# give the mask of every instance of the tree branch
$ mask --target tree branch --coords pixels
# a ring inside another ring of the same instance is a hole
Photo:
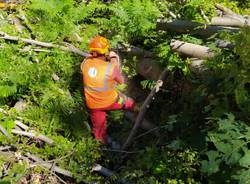
[[[36,162],[33,163],[33,165],[41,166],[46,168],[59,174],[61,174],[68,177],[72,178],[73,176],[73,175],[70,171],[66,170],[54,165],[55,164],[46,162],[42,159],[32,154],[28,153],[26,156],[30,159],[31,159]]]
[[[57,48],[61,50],[69,52],[73,52],[74,53],[85,57],[89,56],[89,54],[81,51],[81,50],[68,43],[64,43],[66,46],[57,45],[50,43],[38,41],[30,39],[22,38],[15,36],[11,36],[6,33],[2,32],[0,32],[1,39],[9,40],[14,41],[21,41],[28,44],[41,46],[42,47],[53,48]]]
[[[50,145],[51,145],[55,142],[44,135],[30,132],[22,131],[13,129],[11,132],[14,134],[25,136],[36,139],[38,139],[49,144]]]
[[[134,125],[127,139],[123,145],[122,148],[122,150],[126,150],[128,146],[129,146],[141,123],[148,108],[155,94],[156,93],[158,92],[160,87],[161,87],[166,76],[168,71],[166,68],[161,74],[156,84],[144,102],[140,110],[139,114],[138,114]]]

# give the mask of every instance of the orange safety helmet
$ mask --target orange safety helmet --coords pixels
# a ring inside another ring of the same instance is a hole
[[[94,52],[96,52],[100,54],[104,54],[107,55],[108,53],[109,48],[110,48],[109,42],[105,37],[99,36],[94,37],[90,42],[89,45],[89,49],[91,53]]]

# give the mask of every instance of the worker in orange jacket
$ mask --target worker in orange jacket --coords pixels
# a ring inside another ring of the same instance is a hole
[[[124,78],[121,73],[120,66],[120,60],[118,55],[114,52],[109,50],[110,46],[108,40],[101,36],[96,36],[91,40],[89,44],[90,56],[83,61],[81,65],[81,70],[83,75],[84,91],[85,98],[87,107],[88,107],[92,124],[92,132],[97,140],[105,144],[107,143],[106,112],[112,110],[124,109],[125,110],[133,110],[135,103],[133,99],[129,98],[117,91],[116,87],[117,83],[122,85],[124,82]]]

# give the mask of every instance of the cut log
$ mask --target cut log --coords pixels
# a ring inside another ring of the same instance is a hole
[[[204,59],[206,59],[214,57],[215,53],[209,48],[207,47],[194,44],[181,41],[172,39],[174,40],[171,40],[171,44],[170,45],[172,50],[179,53],[179,54],[184,55],[195,58]]]
[[[211,21],[211,25],[223,26],[227,26],[238,27],[250,26],[250,21],[247,19],[235,17],[213,17]]]
[[[159,30],[163,30],[178,33],[182,34],[183,33],[187,33],[192,35],[196,35],[207,38],[215,34],[223,31],[232,32],[238,32],[239,30],[240,29],[236,28],[222,26],[208,25],[196,22],[193,22],[185,20],[175,20],[170,22],[166,22],[158,21],[157,24],[157,29]]]
[[[232,43],[224,40],[222,40],[219,39],[215,41],[215,43],[216,47],[221,48],[227,48],[231,49],[235,47],[236,46]]]

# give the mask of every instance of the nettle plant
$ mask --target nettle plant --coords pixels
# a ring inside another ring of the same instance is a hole
[[[242,184],[248,182],[250,178],[249,176],[250,170],[250,153],[249,149],[250,137],[250,127],[246,125],[246,123],[239,120],[236,120],[233,114],[227,114],[225,118],[216,119],[212,119],[208,122],[213,127],[208,133],[207,137],[208,147],[213,147],[206,152],[207,159],[202,161],[202,166],[201,171],[208,175],[211,180],[215,180],[212,178],[216,178],[216,181],[221,180],[232,182],[237,182]]]

